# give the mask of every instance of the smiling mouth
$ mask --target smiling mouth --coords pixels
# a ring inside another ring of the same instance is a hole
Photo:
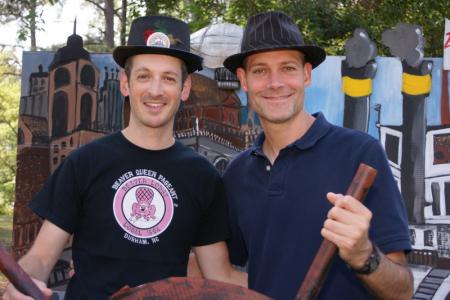
[[[148,103],[144,103],[145,106],[152,109],[159,109],[166,105],[165,103],[150,103],[146,102]]]
[[[264,98],[271,101],[279,101],[284,100],[290,97],[291,96],[293,95],[291,94],[287,94],[289,95],[285,95],[269,96],[263,96],[263,98]]]

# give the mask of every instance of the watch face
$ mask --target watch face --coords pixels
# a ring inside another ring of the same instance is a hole
[[[379,257],[378,253],[376,254],[372,253],[369,258],[369,270],[368,270],[371,274],[374,270],[375,271],[379,264]]]
[[[367,260],[366,261],[364,265],[361,269],[354,269],[352,270],[359,274],[363,274],[367,275],[370,274],[375,271],[378,267],[380,262],[380,256],[379,251],[376,246],[373,246],[373,250],[371,254]]]

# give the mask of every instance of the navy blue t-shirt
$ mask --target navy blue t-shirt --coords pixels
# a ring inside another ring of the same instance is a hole
[[[239,155],[229,166],[224,176],[225,189],[227,194],[232,235],[229,244],[231,260],[234,264],[243,265],[248,261],[249,287],[276,299],[294,299],[306,273],[323,239],[320,232],[331,205],[326,197],[326,192],[345,193],[361,161],[375,168],[379,172],[363,203],[374,213],[369,232],[370,238],[384,253],[397,251],[410,250],[408,224],[403,201],[396,182],[393,177],[383,150],[378,141],[367,134],[354,130],[338,127],[328,123],[322,114],[317,114],[313,124],[303,137],[281,150],[272,166],[262,151],[263,134],[259,136],[254,146]],[[354,273],[348,269],[343,261],[338,256],[333,264],[318,299],[367,299],[371,298]]]
[[[99,139],[74,151],[52,175],[42,190],[33,200],[30,206],[36,213],[67,232],[74,235],[72,251],[76,274],[70,281],[66,294],[67,299],[106,299],[114,292],[126,285],[133,286],[173,276],[185,276],[190,247],[210,244],[228,239],[228,224],[227,209],[220,175],[205,158],[178,142],[166,149],[154,151],[143,149],[134,145],[119,132]]]

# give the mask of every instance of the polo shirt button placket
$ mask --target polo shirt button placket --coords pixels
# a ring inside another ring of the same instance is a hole
[[[282,196],[284,192],[284,184],[286,160],[285,153],[280,153],[276,161],[273,165],[267,164],[265,169],[270,173],[268,186],[269,198],[275,200]]]

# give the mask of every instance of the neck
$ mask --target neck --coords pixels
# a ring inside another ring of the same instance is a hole
[[[160,128],[151,128],[143,126],[137,126],[130,121],[129,126],[122,130],[123,135],[132,143],[142,148],[150,150],[159,150],[168,148],[174,144],[175,140],[173,136],[173,130],[167,126]]]
[[[261,125],[265,135],[265,139],[263,143],[263,151],[264,153],[272,164],[274,163],[280,151],[287,146],[302,137],[306,133],[313,123],[315,119],[313,116],[302,110],[300,114],[295,118],[286,122],[278,124],[276,123],[271,123],[261,119]]]

